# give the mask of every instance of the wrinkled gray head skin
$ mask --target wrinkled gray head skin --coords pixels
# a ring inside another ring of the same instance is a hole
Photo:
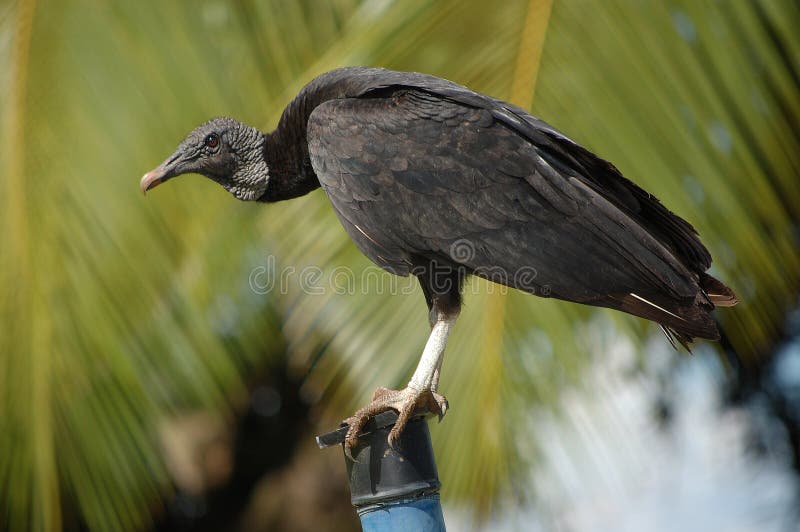
[[[195,128],[179,145],[173,154],[158,167],[144,175],[140,184],[143,193],[175,176],[190,173],[202,174],[218,183],[240,200],[257,200],[265,193],[269,178],[269,170],[264,159],[264,135],[256,129],[228,117],[219,117],[211,120]]]

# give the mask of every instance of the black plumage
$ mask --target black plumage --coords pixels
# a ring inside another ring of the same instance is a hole
[[[524,110],[446,80],[427,75],[352,66],[328,72],[309,83],[287,107],[275,131],[265,135],[230,119],[215,119],[197,128],[165,163],[142,179],[143,191],[179,173],[198,171],[219,182],[239,198],[269,202],[290,199],[322,186],[346,231],[362,252],[382,268],[399,275],[418,276],[431,312],[431,324],[458,313],[463,277],[473,274],[537,295],[615,309],[653,320],[684,345],[696,337],[714,339],[720,337],[710,313],[716,305],[735,305],[734,293],[706,273],[712,259],[691,225],[664,207],[657,199],[621,175],[615,167]],[[218,148],[208,148],[210,135],[220,139]]]

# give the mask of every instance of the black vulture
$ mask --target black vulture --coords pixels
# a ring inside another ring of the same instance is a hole
[[[215,118],[194,129],[167,160],[140,180],[142,192],[182,173],[200,173],[217,182],[239,199],[274,203],[304,195],[321,186],[348,235],[366,256],[392,274],[417,276],[427,303],[432,331],[410,383],[401,391],[379,388],[371,403],[348,418],[347,448],[353,447],[367,418],[384,410],[398,410],[399,419],[389,438],[392,444],[413,412],[423,410],[444,416],[448,403],[437,391],[445,344],[461,308],[461,289],[466,275],[475,275],[537,295],[619,310],[659,323],[669,339],[687,346],[694,338],[719,339],[718,328],[709,313],[717,306],[733,306],[737,299],[729,288],[706,273],[712,259],[692,226],[624,176],[613,166],[521,108],[431,75],[365,67],[347,67],[324,73],[306,85],[284,111],[275,131],[266,134],[228,117]]]

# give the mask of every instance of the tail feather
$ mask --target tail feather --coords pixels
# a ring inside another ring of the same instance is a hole
[[[709,314],[714,308],[711,297],[707,297],[701,291],[696,299],[690,302],[676,300],[671,297],[661,294],[648,294],[644,295],[634,293],[613,295],[600,301],[596,301],[589,303],[615,309],[650,320],[659,324],[673,347],[680,344],[690,352],[690,345],[695,338],[702,338],[712,340],[717,340],[721,337],[716,323]],[[716,282],[726,290],[724,301],[731,303],[732,292],[718,281]]]
[[[623,294],[616,293],[593,298],[573,300],[580,303],[619,310],[654,322],[660,325],[670,343],[675,347],[678,343],[691,352],[690,345],[695,338],[720,340],[720,333],[716,322],[710,314],[716,306],[727,307],[733,306],[739,302],[733,291],[718,280],[708,274],[700,273],[697,279],[697,291],[695,297],[678,299],[664,292],[640,291]]]
[[[692,352],[690,346],[693,340],[693,338],[663,325],[659,324],[659,326],[673,348],[677,350],[677,346],[676,342],[679,343],[690,353]]]
[[[667,296],[650,294],[644,296],[632,293],[618,298],[619,305],[617,308],[625,312],[654,321],[670,331],[672,337],[684,346],[691,342],[696,337],[714,340],[719,340],[719,333],[716,323],[709,314],[713,308],[713,304],[694,301],[690,303],[677,301]]]
[[[710,301],[714,306],[725,307],[730,307],[737,304],[738,300],[734,292],[720,281],[708,274],[702,273],[699,280],[701,288]]]

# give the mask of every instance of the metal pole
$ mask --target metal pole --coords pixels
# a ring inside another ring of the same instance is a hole
[[[388,446],[387,436],[397,418],[397,413],[390,411],[375,416],[367,423],[359,438],[359,444],[353,451],[354,461],[345,456],[350,485],[351,501],[361,520],[362,528],[365,532],[412,531],[435,532],[446,531],[439,498],[440,486],[427,421],[422,417],[411,419],[393,449]],[[316,438],[320,448],[343,444],[347,425]]]

